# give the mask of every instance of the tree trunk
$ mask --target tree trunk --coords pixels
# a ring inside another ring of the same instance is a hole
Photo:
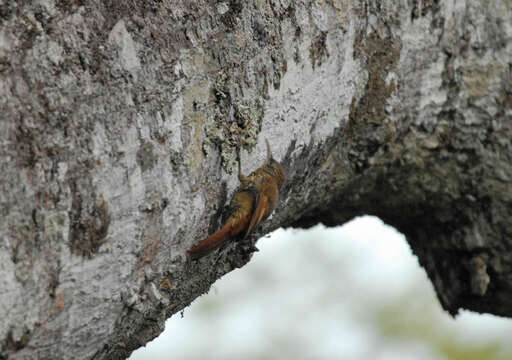
[[[5,0],[0,2],[0,214],[0,359],[121,359],[162,332],[165,320],[205,292],[217,278],[250,260],[251,244],[260,236],[280,226],[339,225],[361,214],[374,214],[404,233],[434,285],[442,306],[453,314],[460,308],[512,317],[512,6],[509,0],[298,1],[280,0],[246,1],[165,0],[157,1]],[[236,148],[241,145],[243,173],[253,171],[265,159],[265,138],[269,138],[275,158],[283,163],[288,179],[273,217],[248,240],[229,245],[195,263],[186,259],[186,250],[219,227],[224,207],[236,186]]]

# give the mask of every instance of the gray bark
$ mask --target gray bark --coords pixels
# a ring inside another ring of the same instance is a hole
[[[158,1],[4,0],[0,2],[0,314],[0,359],[121,359],[162,332],[165,319],[184,308],[224,274],[249,262],[251,241],[280,226],[306,227],[319,222],[337,226],[360,214],[374,214],[404,233],[433,283],[442,306],[453,314],[460,308],[512,317],[512,6],[510,0],[299,1],[279,0],[245,1],[166,0]],[[282,162],[289,178],[274,216],[248,241],[231,244],[196,263],[185,260],[185,251],[219,226],[223,208],[236,186],[236,146],[241,145],[243,171],[252,171],[264,160],[264,137],[270,140],[275,158]]]

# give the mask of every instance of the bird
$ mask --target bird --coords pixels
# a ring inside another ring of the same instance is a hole
[[[247,176],[242,174],[241,167],[240,150],[238,150],[238,177],[240,184],[234,193],[227,211],[227,219],[223,227],[218,231],[199,242],[186,252],[192,260],[197,260],[207,255],[217,249],[230,240],[244,239],[257,227],[270,216],[278,204],[279,198],[279,191],[283,186],[286,180],[284,171],[280,163],[273,158],[269,142],[266,138],[267,154],[267,158],[263,165]]]

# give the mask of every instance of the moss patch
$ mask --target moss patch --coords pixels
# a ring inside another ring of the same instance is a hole
[[[362,170],[368,167],[368,158],[375,153],[390,136],[393,130],[388,126],[382,126],[387,118],[386,107],[388,99],[396,89],[395,81],[386,84],[386,78],[389,72],[395,68],[399,60],[401,47],[399,43],[394,42],[392,38],[381,38],[379,34],[374,31],[365,39],[362,32],[358,34],[354,45],[356,58],[360,59],[365,66],[369,76],[364,93],[359,100],[353,99],[351,106],[348,122],[346,126],[347,138],[358,146],[355,152],[349,153],[350,160],[355,164],[356,170]],[[369,132],[373,135],[368,136]]]
[[[264,113],[264,106],[259,100],[249,101],[243,101],[239,103],[232,102],[232,98],[228,82],[230,81],[229,77],[222,69],[217,75],[212,93],[215,103],[214,115],[205,127],[205,139],[203,142],[203,151],[207,156],[211,147],[216,146],[220,148],[222,166],[227,173],[231,174],[236,166],[236,148],[241,147],[251,149],[256,145],[262,122]]]

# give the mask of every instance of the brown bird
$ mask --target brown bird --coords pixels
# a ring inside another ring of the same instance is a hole
[[[285,175],[281,165],[273,158],[268,140],[266,140],[267,150],[267,158],[264,164],[248,176],[244,176],[241,171],[240,155],[238,159],[238,168],[240,185],[235,192],[231,200],[228,212],[229,216],[223,228],[203,240],[187,251],[191,259],[196,260],[208,254],[221,246],[229,240],[237,238],[239,234],[243,234],[242,239],[246,237],[249,233],[263,221],[267,219],[278,204],[279,191],[285,182]]]

